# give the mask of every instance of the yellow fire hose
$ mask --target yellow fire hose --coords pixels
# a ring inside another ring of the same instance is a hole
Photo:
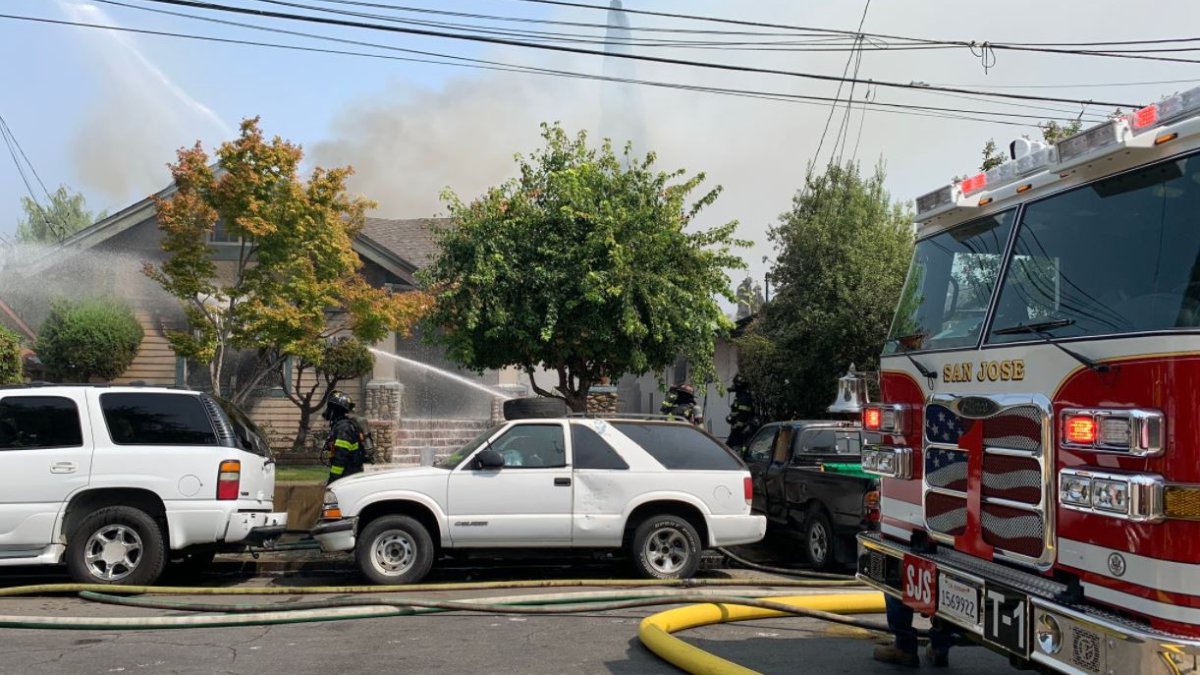
[[[641,642],[658,656],[689,673],[712,675],[760,675],[754,671],[693,646],[674,636],[676,632],[712,624],[787,616],[784,612],[729,604],[709,604],[705,603],[669,610],[647,617],[639,626],[638,636]],[[880,613],[885,611],[883,594],[875,592],[828,595],[816,595],[781,597],[772,600],[800,608],[843,614]]]

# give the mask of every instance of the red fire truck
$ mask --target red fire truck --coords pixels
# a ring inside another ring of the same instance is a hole
[[[936,615],[1019,665],[1057,672],[1109,675],[1200,672],[1200,92],[1199,87],[1086,130],[1051,147],[1025,139],[1012,144],[1011,161],[917,199],[918,239],[913,260],[880,364],[881,401],[863,409],[863,424],[871,435],[862,468],[883,477],[881,531],[859,536],[858,577],[926,615]]]

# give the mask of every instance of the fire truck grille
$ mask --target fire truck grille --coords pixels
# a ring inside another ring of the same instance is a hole
[[[993,417],[983,421],[983,440],[985,447],[997,447],[1034,452],[1041,449],[1043,414],[1036,406],[1021,406],[1009,409]]]
[[[935,531],[948,536],[956,536],[962,534],[966,527],[967,504],[965,497],[957,497],[936,493],[927,493],[925,500],[925,514],[927,526]]]
[[[965,494],[967,490],[968,454],[960,450],[931,446],[926,451],[924,459],[926,482],[929,486],[956,491]]]
[[[1005,455],[985,454],[983,461],[982,494],[986,497],[994,497],[1037,506],[1041,500],[1043,479],[1041,465],[1036,457],[1020,457]]]
[[[1037,559],[1042,555],[1045,532],[1043,519],[1040,513],[993,504],[983,504],[981,518],[984,541],[993,547]]]

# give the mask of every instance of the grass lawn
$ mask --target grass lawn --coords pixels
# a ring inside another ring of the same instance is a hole
[[[313,466],[276,466],[276,481],[324,481],[328,476],[328,467],[318,465]]]

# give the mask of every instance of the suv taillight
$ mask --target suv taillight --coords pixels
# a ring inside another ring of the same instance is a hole
[[[744,498],[747,505],[752,504],[753,498],[753,480],[751,476],[746,476],[744,479]]]
[[[227,460],[220,463],[217,484],[217,500],[234,500],[238,499],[240,486],[240,461],[234,460]]]

